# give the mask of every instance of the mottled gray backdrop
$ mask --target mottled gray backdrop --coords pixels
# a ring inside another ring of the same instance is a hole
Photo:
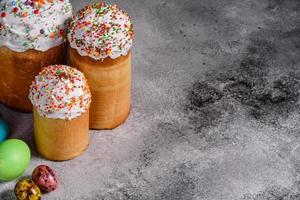
[[[299,110],[300,84],[300,0],[125,0],[115,1],[131,14],[135,24],[136,38],[133,50],[133,68],[132,111],[129,119],[124,125],[112,131],[91,131],[91,145],[83,156],[68,162],[49,162],[38,156],[34,148],[32,135],[33,127],[31,114],[24,114],[12,111],[0,105],[0,111],[4,119],[8,121],[13,131],[11,136],[23,139],[30,144],[33,155],[32,161],[24,176],[30,175],[34,167],[40,164],[48,164],[56,170],[59,176],[59,187],[57,191],[44,195],[44,199],[78,200],[115,199],[134,200],[163,199],[174,200],[178,199],[219,200],[300,200],[300,115]],[[0,200],[14,200],[13,193],[15,181],[0,184]],[[90,1],[73,0],[75,10]]]

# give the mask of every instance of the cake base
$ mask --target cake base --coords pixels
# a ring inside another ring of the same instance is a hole
[[[89,111],[87,111],[80,116],[74,119],[70,120],[55,119],[51,119],[40,116],[35,108],[33,109],[34,121],[34,135],[36,147],[39,153],[45,158],[49,160],[58,161],[63,161],[72,159],[80,155],[84,152],[87,147],[89,143]]]
[[[131,93],[131,53],[129,52],[127,56],[122,56],[116,59],[107,58],[102,61],[98,61],[86,56],[79,55],[76,49],[70,48],[69,55],[70,66],[78,69],[84,73],[90,87],[92,99],[90,110],[90,129],[111,129],[115,128],[124,122],[128,117],[130,111]]]
[[[36,75],[40,72],[41,68],[53,64],[63,64],[65,60],[65,43],[44,52],[34,50],[30,50],[23,52],[17,52],[13,51],[6,47],[0,47],[0,102],[9,107],[20,111],[27,112],[32,112],[32,104],[28,98],[29,90],[30,86]]]

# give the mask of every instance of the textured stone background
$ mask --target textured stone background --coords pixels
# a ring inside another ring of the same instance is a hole
[[[106,199],[131,199],[142,200],[151,199],[248,200],[300,200],[300,116],[299,109],[300,85],[300,0],[131,0],[115,1],[133,16],[137,35],[133,51],[134,55],[133,70],[133,104],[131,116],[124,125],[112,131],[91,131],[91,144],[85,154],[74,160],[66,162],[49,162],[38,156],[34,148],[32,134],[32,115],[14,112],[0,105],[1,116],[8,121],[13,130],[11,137],[22,138],[30,144],[33,154],[32,161],[24,176],[30,175],[33,168],[40,164],[48,164],[58,172],[60,184],[57,191],[44,195],[44,199],[81,200]],[[0,183],[0,200],[13,199],[14,182]],[[75,10],[89,1],[74,1]]]

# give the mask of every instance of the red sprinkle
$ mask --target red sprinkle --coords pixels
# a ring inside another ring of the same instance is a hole
[[[16,13],[19,11],[18,7],[14,7],[16,8],[13,8],[13,12]]]
[[[61,29],[59,32],[60,36],[64,36],[65,32],[64,29]]]
[[[2,18],[6,17],[6,13],[4,12],[2,12],[1,15]]]

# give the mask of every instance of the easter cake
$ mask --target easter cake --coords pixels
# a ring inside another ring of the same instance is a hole
[[[33,105],[34,115],[34,135],[36,147],[42,156],[50,160],[69,160],[81,154],[86,148],[89,142],[89,109],[91,100],[91,96],[88,84],[84,76],[80,71],[65,65],[53,65],[44,68],[35,78],[30,88],[29,97]]]
[[[90,128],[95,129],[111,129],[116,127],[126,120],[130,111],[131,85],[131,54],[130,50],[133,42],[134,36],[133,26],[130,17],[116,5],[109,5],[102,3],[93,5],[89,5],[79,11],[72,19],[69,26],[69,30],[67,38],[70,46],[69,54],[70,66],[76,67],[86,75],[89,84],[91,88],[92,98],[90,117]]]

